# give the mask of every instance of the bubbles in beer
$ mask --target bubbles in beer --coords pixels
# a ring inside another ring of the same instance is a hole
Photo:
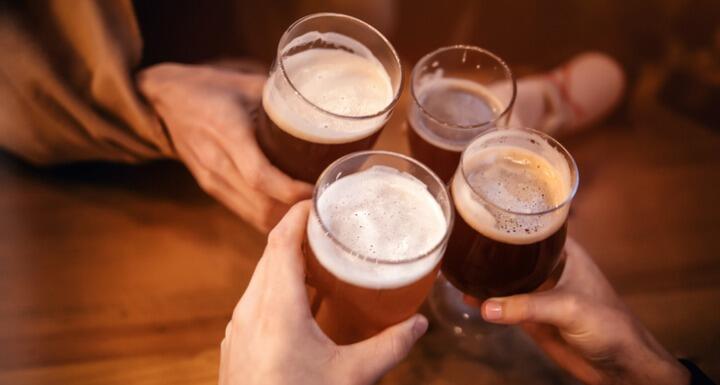
[[[375,117],[393,102],[398,85],[393,85],[390,76],[382,64],[367,47],[350,37],[334,33],[309,32],[296,38],[289,43],[278,59],[279,63],[268,79],[263,92],[263,108],[275,124],[288,134],[315,143],[344,143],[368,137],[381,128],[388,116],[381,114]],[[369,117],[362,119],[351,119],[354,117]]]
[[[339,49],[330,49],[318,48],[304,51],[285,58],[284,64],[287,75],[300,93],[307,99],[318,107],[339,115],[348,116],[364,116],[371,115],[383,110],[393,98],[393,90],[390,79],[383,66],[374,58],[367,58]]]
[[[471,172],[467,176],[469,184],[486,199],[494,205],[506,210],[518,213],[535,213],[547,210],[560,203],[561,198],[556,197],[559,177],[551,165],[545,160],[529,151],[511,147],[498,147],[485,150],[482,157],[477,157]]]
[[[548,160],[530,150],[508,145],[499,145],[478,150],[467,155],[463,162],[465,177],[458,173],[453,181],[452,190],[458,212],[465,221],[482,234],[500,241],[511,243],[531,243],[546,236],[559,228],[565,220],[567,212],[564,208],[557,212],[548,212],[563,203],[568,194],[569,182]]]
[[[344,281],[363,287],[384,288],[401,287],[426,276],[437,264],[444,250],[433,248],[440,243],[447,231],[447,221],[440,205],[422,182],[410,175],[386,166],[374,166],[366,170],[343,177],[326,187],[317,200],[317,208],[324,227],[342,246],[332,241],[321,228],[315,212],[308,221],[308,238],[314,253],[321,265]],[[392,264],[409,260],[414,261],[400,265]]]
[[[322,219],[328,229],[340,242],[360,255],[375,259],[394,261],[417,257],[427,252],[441,240],[445,232],[446,222],[441,208],[422,182],[409,175],[385,166],[374,166],[366,171],[341,178],[324,191],[318,202],[318,207]]]

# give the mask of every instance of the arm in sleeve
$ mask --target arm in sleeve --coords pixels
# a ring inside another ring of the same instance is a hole
[[[142,48],[142,40],[130,0],[80,0],[76,1],[48,0],[31,2],[17,6],[0,4],[0,116],[0,147],[37,164],[90,160],[108,160],[130,162],[173,156],[172,146],[160,120],[142,100],[135,87],[132,71],[139,65]]]
[[[715,385],[715,383],[698,367],[691,361],[687,359],[679,359],[680,363],[686,367],[690,373],[691,379],[690,385]]]

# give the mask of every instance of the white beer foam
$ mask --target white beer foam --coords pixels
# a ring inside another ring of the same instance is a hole
[[[473,96],[468,96],[466,105],[455,104],[447,106],[453,110],[447,111],[447,115],[457,115],[459,120],[447,123],[466,126],[489,122],[497,118],[503,111],[505,105],[495,94],[496,90],[471,80],[459,78],[442,77],[442,72],[438,72],[422,77],[415,89],[415,94],[419,102],[423,105],[427,103],[427,99],[447,89],[461,90]],[[413,103],[409,110],[408,117],[417,134],[422,137],[425,141],[445,150],[458,152],[462,151],[472,137],[467,135],[469,129],[463,129],[440,124],[425,117],[423,112]],[[469,110],[472,114],[472,104],[477,104],[480,99],[484,102],[486,111],[482,118],[470,120],[467,117]],[[486,116],[488,111],[494,116]],[[465,132],[454,132],[458,130],[465,130]]]
[[[386,166],[375,166],[364,171],[342,177],[327,187],[319,198],[317,204],[323,222],[330,233],[352,253],[333,242],[325,233],[314,210],[308,221],[308,239],[311,247],[320,264],[342,281],[361,287],[376,289],[396,288],[408,285],[424,277],[434,269],[441,258],[444,248],[432,250],[445,236],[447,229],[447,221],[440,205],[422,182],[410,175]],[[414,259],[432,251],[432,254],[416,261],[400,262]],[[378,263],[369,258],[385,262],[398,262],[398,264]]]
[[[530,244],[547,238],[559,229],[564,223],[568,214],[569,204],[543,215],[531,215],[549,210],[563,203],[570,193],[571,179],[569,167],[565,170],[557,168],[565,162],[551,162],[542,156],[530,150],[514,146],[498,146],[484,148],[468,154],[464,162],[465,169],[470,171],[466,181],[459,168],[452,182],[452,194],[458,214],[472,227],[481,234],[498,241],[513,244]],[[527,215],[511,214],[498,208],[517,213],[523,213]],[[471,184],[478,194],[471,189]]]
[[[343,49],[327,48],[312,48],[290,55],[280,56],[285,72],[292,83],[304,98],[326,111],[345,117],[360,117],[374,115],[384,110],[393,101],[395,90],[387,71],[365,46],[349,37],[335,33],[310,32],[291,41],[284,52],[317,39],[352,49],[353,53]],[[369,136],[381,128],[386,121],[387,115],[364,119],[344,118],[325,113],[311,105],[295,92],[284,77],[279,62],[265,85],[263,96],[263,108],[276,125],[289,134],[299,138],[318,143],[342,143],[359,140]]]

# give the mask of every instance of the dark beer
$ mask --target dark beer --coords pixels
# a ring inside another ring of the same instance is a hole
[[[515,84],[510,70],[500,58],[490,52],[478,47],[460,45],[441,48],[423,57],[413,69],[410,87],[413,98],[408,110],[409,142],[412,155],[435,171],[446,183],[451,179],[459,162],[461,152],[473,138],[487,130],[507,122],[515,96]]]
[[[469,149],[451,183],[451,191],[457,214],[442,267],[443,275],[460,291],[482,300],[494,296],[505,296],[533,291],[544,282],[558,265],[567,234],[567,198],[573,190],[571,173],[558,153],[551,154],[551,162],[538,153],[512,144],[503,144],[500,130],[498,145]],[[543,139],[529,136],[527,145],[539,144]],[[545,153],[555,151],[548,145]]]
[[[389,166],[374,165],[364,170],[338,169],[331,175],[324,175],[317,185],[326,187],[316,190],[314,209],[308,219],[306,257],[307,282],[314,290],[311,302],[313,313],[321,329],[338,344],[347,344],[357,342],[372,336],[386,328],[408,318],[416,312],[428,294],[437,275],[452,217],[452,207],[443,183],[425,169],[413,166],[423,174],[417,177]],[[358,155],[356,165],[374,161],[377,157]],[[406,157],[380,154],[394,162],[409,162]]]
[[[425,164],[429,167],[445,182],[449,182],[458,166],[462,150],[457,151],[443,148],[437,146],[420,137],[411,124],[408,130],[408,137],[410,149],[412,156]]]
[[[337,14],[318,14],[305,17],[291,26],[279,43],[279,52],[264,88],[262,103],[263,112],[256,136],[262,150],[272,163],[291,177],[313,183],[325,168],[336,159],[351,152],[370,149],[390,115],[399,95],[402,74],[396,54],[385,38],[378,32],[360,20]]]
[[[435,171],[444,181],[449,182],[459,163],[461,153],[470,140],[486,129],[493,126],[489,123],[494,121],[502,111],[502,104],[493,96],[491,91],[473,81],[449,78],[437,78],[422,82],[416,89],[417,104],[411,106],[408,117],[409,127],[409,142],[412,155]]]
[[[272,163],[292,178],[314,183],[325,168],[340,157],[353,152],[364,150],[372,147],[380,134],[382,127],[367,137],[355,141],[344,143],[317,143],[299,138],[284,131],[274,123],[264,110],[260,123],[260,128],[257,134],[257,140],[263,151]]]
[[[457,288],[467,294],[480,299],[531,292],[537,288],[546,280],[557,265],[565,241],[567,225],[565,224],[547,239],[527,244],[514,244],[506,243],[484,236],[467,223],[459,214],[452,231],[452,233],[443,266],[445,277]]]

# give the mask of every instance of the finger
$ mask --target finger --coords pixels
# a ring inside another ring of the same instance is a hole
[[[576,378],[580,379],[582,383],[591,384],[596,384],[601,383],[601,377],[599,372],[584,358],[560,336],[556,328],[552,326],[532,323],[524,323],[522,328],[541,348],[546,354],[560,366],[566,369]]]
[[[230,161],[241,177],[242,182],[250,187],[286,204],[294,204],[300,200],[310,198],[312,194],[313,186],[307,183],[293,179],[271,164],[257,144],[254,137],[246,135],[243,130],[227,130],[219,129],[220,132],[210,132],[213,141],[216,145]],[[222,126],[236,127],[249,125],[246,117],[240,116],[236,119],[230,119],[228,114]]]
[[[281,292],[293,293],[293,297],[300,296],[306,300],[304,262],[302,258],[302,243],[304,239],[311,202],[307,200],[293,206],[268,236],[268,243],[263,258],[267,258],[267,269],[278,275],[277,281],[282,283]]]
[[[552,290],[531,294],[524,294],[501,298],[491,298],[484,302],[482,308],[482,314],[484,319],[489,322],[504,324],[516,324],[526,322],[535,322],[553,325],[566,332],[573,332],[579,324],[583,323],[584,318],[583,314],[585,306],[575,295],[558,290]]]
[[[228,323],[226,326],[225,333],[225,339],[229,339],[231,335],[232,325],[232,321]]]
[[[267,77],[262,74],[232,72],[230,78],[231,84],[235,85],[246,98],[248,102],[255,103],[260,103],[262,99],[263,88]]]
[[[163,95],[168,87],[172,87],[176,84],[178,79],[182,78],[183,74],[187,74],[189,66],[176,63],[162,63],[150,67],[140,72],[136,77],[136,84],[143,95],[149,100],[161,101]]]
[[[558,285],[572,285],[576,278],[575,278],[578,274],[585,275],[589,267],[589,264],[593,264],[592,261],[586,251],[572,238],[568,237],[563,250],[566,256],[566,265],[563,274],[558,282]]]
[[[589,298],[593,298],[605,302],[618,302],[619,300],[614,289],[587,251],[577,242],[573,238],[568,238],[564,249],[566,257],[564,270],[556,286],[568,292],[579,293]]]
[[[261,259],[257,266],[250,283],[241,301],[248,297],[247,302],[252,302],[262,297],[266,298],[271,297],[270,303],[281,308],[284,313],[291,317],[311,318],[305,284],[305,276],[304,265],[301,247],[304,237],[309,210],[311,204],[309,200],[294,205],[268,236],[268,243]]]
[[[228,153],[246,182],[253,188],[263,192],[273,198],[288,204],[293,204],[303,199],[307,199],[312,196],[313,186],[307,183],[293,179],[271,164],[264,154],[254,141],[253,144],[244,145],[241,152],[236,149],[229,150]]]
[[[299,251],[305,232],[306,224],[312,203],[310,200],[305,200],[292,206],[285,216],[282,219],[273,229],[268,236],[268,248],[274,251]]]
[[[244,110],[232,107],[225,109],[223,113],[214,124],[215,129],[207,132],[214,146],[209,149],[204,149],[196,143],[191,143],[190,148],[198,148],[201,152],[200,160],[204,160],[209,169],[214,165],[219,154],[217,150],[221,150],[230,160],[241,176],[245,184],[283,203],[292,204],[312,196],[313,185],[293,179],[271,164],[258,145],[250,129],[251,124],[248,115]]]
[[[276,225],[287,212],[290,206],[267,197],[260,193],[253,190],[243,184],[233,185],[216,175],[214,177],[216,187],[212,193],[216,198],[243,218],[249,221],[258,229],[265,234]]]
[[[233,184],[246,184],[253,189],[263,193],[285,204],[294,204],[303,199],[307,199],[312,196],[313,186],[307,183],[293,179],[272,165],[252,139],[246,145],[228,146],[227,143],[214,138],[227,162],[223,158],[221,163],[231,165],[231,167],[226,166],[223,175],[228,175]],[[243,156],[238,155],[238,149],[243,148]],[[214,162],[220,164],[220,160]],[[248,142],[247,138],[243,141]]]
[[[198,154],[196,154],[195,149],[185,145],[183,141],[178,141],[175,146],[183,156],[186,165],[203,189],[227,207],[261,231],[266,233],[279,221],[290,207],[272,199],[252,189],[240,181],[240,176],[235,176],[236,183],[231,183],[207,166]],[[233,166],[228,169],[221,170],[222,174],[233,178],[235,174]]]
[[[403,360],[417,341],[427,331],[428,321],[424,316],[418,314],[405,321],[391,327],[379,334],[369,339],[343,348],[343,355],[352,363],[363,362],[363,368],[359,376],[363,376],[361,383],[373,383],[380,377]]]
[[[252,308],[264,302],[269,302],[273,305],[279,307],[283,313],[293,317],[297,316],[307,319],[312,318],[309,308],[307,293],[304,286],[305,278],[301,247],[307,219],[308,201],[296,204],[270,233],[264,253],[257,264],[245,292],[234,308],[233,319],[240,319],[239,315],[243,313],[243,309]],[[297,246],[292,245],[297,242]]]
[[[227,384],[226,378],[227,368],[227,363],[229,359],[228,354],[229,356],[229,350],[228,346],[229,342],[227,337],[222,340],[220,348],[219,373],[219,385]]]

